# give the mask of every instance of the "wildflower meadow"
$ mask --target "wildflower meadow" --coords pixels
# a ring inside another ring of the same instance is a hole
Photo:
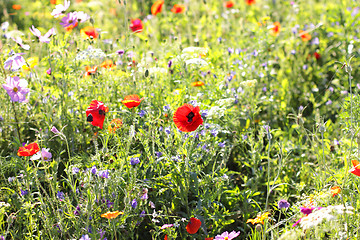
[[[360,3],[353,0],[84,0],[1,0],[0,6],[0,239],[75,239],[80,240],[183,239],[220,240],[245,239],[254,240],[277,239],[360,239],[360,121],[360,48]]]

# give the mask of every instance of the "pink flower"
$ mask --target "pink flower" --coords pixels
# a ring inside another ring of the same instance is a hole
[[[232,231],[230,234],[226,231],[224,232],[220,235],[217,235],[215,238],[215,240],[231,240],[235,238],[240,235],[240,231],[238,232]]]
[[[20,37],[16,37],[16,38],[11,37],[11,39],[15,41],[20,47],[26,50],[29,50],[30,48],[30,46],[28,45],[23,44],[22,39]]]
[[[48,43],[50,42],[50,38],[51,36],[56,34],[54,28],[52,28],[43,36],[42,36],[40,31],[32,25],[32,28],[29,28],[33,35],[34,35],[39,38],[40,43],[41,42]]]
[[[16,71],[20,69],[22,66],[26,64],[25,60],[21,55],[25,54],[23,53],[16,53],[14,54],[4,62],[4,68],[8,70]]]
[[[31,90],[27,88],[27,87],[28,84],[26,80],[22,79],[21,79],[17,76],[13,77],[7,77],[6,82],[7,83],[2,85],[3,87],[7,92],[13,102],[23,102],[26,100],[26,96],[29,92]]]
[[[175,226],[172,224],[165,224],[159,229],[164,229]]]
[[[60,4],[56,5],[54,10],[52,11],[51,15],[55,17],[55,18],[59,17],[62,13],[68,9],[70,5],[70,0],[64,0],[64,5]]]
[[[70,26],[75,27],[76,27],[78,22],[77,13],[75,12],[71,12],[66,15],[66,16],[62,18],[62,22],[60,22],[60,26],[61,25],[65,28]]]

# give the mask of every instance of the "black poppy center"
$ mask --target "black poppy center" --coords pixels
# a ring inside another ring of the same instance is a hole
[[[193,119],[195,115],[193,112],[191,112],[186,116],[188,120],[188,122],[192,122]]]
[[[87,121],[90,122],[92,122],[93,121],[93,117],[91,113],[87,116]]]
[[[105,111],[100,109],[99,112],[100,115],[105,115]]]

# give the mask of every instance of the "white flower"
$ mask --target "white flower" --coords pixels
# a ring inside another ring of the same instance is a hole
[[[254,79],[252,80],[248,80],[240,83],[241,86],[246,87],[252,87],[256,85],[257,81],[258,80]]]
[[[186,65],[198,65],[202,67],[207,66],[208,66],[208,63],[204,60],[200,58],[192,58],[194,59],[190,59],[185,61]]]

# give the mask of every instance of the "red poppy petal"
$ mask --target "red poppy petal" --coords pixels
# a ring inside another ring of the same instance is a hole
[[[195,218],[191,218],[189,223],[187,224],[186,229],[189,234],[195,234],[199,229],[201,225],[201,221],[199,219]]]

